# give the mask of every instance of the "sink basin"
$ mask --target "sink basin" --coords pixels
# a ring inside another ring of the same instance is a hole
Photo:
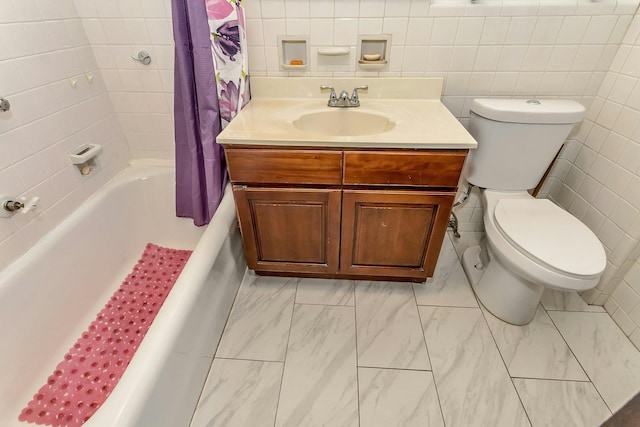
[[[394,128],[395,123],[391,121],[385,116],[373,113],[358,111],[351,109],[337,109],[315,112],[302,115],[298,119],[293,122],[294,126],[300,130],[311,133],[330,136],[357,136],[378,134],[386,132]]]

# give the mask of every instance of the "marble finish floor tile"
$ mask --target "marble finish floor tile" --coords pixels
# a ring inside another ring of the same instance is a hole
[[[587,304],[577,292],[566,292],[550,289],[545,289],[541,299],[541,302],[547,311],[573,311],[596,312],[605,312],[605,308],[601,306],[591,305]]]
[[[514,379],[513,381],[533,426],[582,427],[598,427],[611,415],[611,413],[591,382],[582,382],[524,379]]]
[[[320,279],[306,278],[299,278],[296,296],[296,303],[301,304],[314,304],[335,305],[354,306],[354,280],[348,280]]]
[[[418,305],[446,306],[469,307],[478,307],[477,301],[454,249],[453,245],[448,236],[446,236],[441,250],[435,272],[433,277],[427,279],[426,283],[413,285],[416,299]]]
[[[552,311],[549,315],[606,403],[613,412],[619,409],[640,390],[640,354],[607,313],[564,312]]]
[[[512,325],[493,316],[489,311],[482,307],[486,320],[496,343],[509,372],[512,377],[535,378],[583,381],[590,381],[542,306],[538,305],[534,318],[529,324],[521,326]]]
[[[191,423],[191,427],[213,426],[226,427],[237,426],[272,427],[275,419],[278,400],[278,394],[282,377],[283,363],[222,359],[214,359],[211,369]]]
[[[418,427],[430,427],[445,426],[439,404],[432,373],[427,371],[419,371],[367,368],[359,368],[358,373],[360,412],[360,427],[384,427],[395,426]]]
[[[415,300],[411,284],[396,282],[374,282],[358,281],[355,288],[356,300],[356,314],[358,357],[358,366],[369,367],[429,370],[430,366]]]
[[[354,308],[333,306],[296,304],[293,315],[293,320],[288,347],[275,426],[299,427],[326,426],[347,427],[358,427],[358,403]]]
[[[450,239],[457,255],[458,259],[461,259],[462,255],[466,249],[470,247],[479,245],[482,240],[485,236],[485,232],[460,232],[461,236],[460,238],[456,238],[450,230],[447,235]]]
[[[296,290],[297,279],[261,276],[248,272],[244,278],[235,301],[215,357],[226,358],[245,359],[271,361],[284,361],[285,354]]]
[[[425,337],[446,426],[510,426],[529,426],[530,424],[489,330],[485,322],[480,309],[419,306]]]

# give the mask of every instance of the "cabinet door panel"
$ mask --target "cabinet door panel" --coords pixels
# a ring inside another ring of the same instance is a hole
[[[455,193],[445,192],[344,190],[343,201],[340,273],[345,274],[378,275],[392,277],[415,278],[425,278],[433,274],[446,228]]]
[[[257,271],[283,272],[287,271],[333,273],[337,271],[339,254],[340,218],[341,191],[321,189],[286,189],[249,188],[242,186],[234,186],[234,193],[249,267]]]

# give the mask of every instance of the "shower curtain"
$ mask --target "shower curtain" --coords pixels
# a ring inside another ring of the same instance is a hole
[[[249,89],[247,72],[246,41],[242,0],[172,0],[172,7],[175,49],[174,92],[176,181],[176,215],[180,217],[191,217],[196,225],[204,225],[209,222],[221,200],[226,182],[226,167],[222,148],[215,140],[221,130],[239,111],[249,99]]]

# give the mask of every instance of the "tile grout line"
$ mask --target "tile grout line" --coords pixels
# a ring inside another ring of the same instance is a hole
[[[388,367],[384,367],[365,365],[359,365],[358,363],[358,368],[372,369],[387,370],[401,371],[414,372],[432,372],[432,369],[418,369],[404,368]]]
[[[580,360],[575,354],[573,350],[566,340],[564,336],[560,330],[557,326],[553,318],[546,312],[551,321],[553,325],[556,329],[560,335],[574,357],[589,380],[593,387],[596,391],[611,414],[615,413],[610,407],[601,394],[599,389],[596,387],[587,371]],[[597,314],[604,314],[602,313],[594,312]],[[590,313],[588,312],[579,312],[582,313]],[[555,311],[561,311],[560,309]],[[569,312],[574,312],[572,311],[566,311]],[[605,312],[607,315],[609,314]]]
[[[522,408],[528,420],[530,425],[533,426],[531,418],[521,397],[510,373],[509,369],[503,356],[494,334],[487,321],[485,312],[480,306],[479,309],[483,320],[487,329],[488,329],[501,360],[502,360],[512,386],[517,395]],[[477,296],[474,290],[474,296],[475,294],[479,304],[482,304]]]
[[[293,304],[291,316],[290,320],[289,331],[287,335],[287,342],[285,348],[285,352],[284,359],[282,362],[282,368],[281,381],[278,393],[278,397],[277,402],[275,414],[273,422],[273,426],[275,427],[277,419],[277,415],[279,411],[280,407],[280,401],[282,393],[284,376],[286,366],[286,362],[288,351],[288,347],[290,339],[292,327],[293,327],[293,319],[295,310],[298,286],[300,279],[296,277],[296,289],[293,300]]]
[[[207,372],[204,383],[200,391],[196,405],[196,406],[190,418],[189,425],[192,423],[198,408],[197,406],[200,402],[203,393],[207,385],[213,364],[217,358],[216,356],[221,341],[227,326],[232,311],[235,304],[243,282],[246,276],[248,271],[248,267],[246,267],[242,278],[235,295],[228,314],[223,328],[219,338],[218,343],[211,359],[211,363]]]
[[[361,427],[360,399],[359,373],[359,357],[358,350],[357,313],[356,281],[355,279],[353,282],[353,299],[354,303],[353,307],[354,319],[354,332],[356,355],[356,380],[357,402],[358,422],[358,426]]]
[[[431,378],[432,378],[438,402],[438,406],[440,410],[440,414],[444,425],[446,426],[446,423],[442,407],[440,395],[435,377],[435,375],[433,371],[434,367],[432,363],[428,347],[419,307],[417,303],[417,299],[415,293],[415,288],[412,284],[412,291],[416,305],[416,309],[418,313],[418,317],[420,324],[420,328],[422,332],[423,339],[425,346],[429,363],[431,370]]]
[[[247,358],[227,357],[215,357],[215,359],[222,360],[230,360],[243,361],[252,362],[269,363],[273,363],[284,364],[284,361],[280,361],[272,360]]]

